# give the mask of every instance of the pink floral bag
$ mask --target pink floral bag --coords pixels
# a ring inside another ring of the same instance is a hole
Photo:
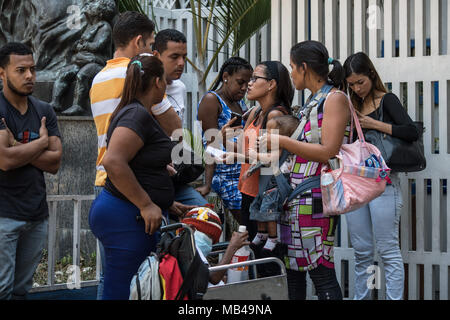
[[[336,157],[340,166],[333,171],[329,165],[323,165],[321,173],[321,185],[323,208],[324,215],[329,216],[338,215],[356,210],[382,194],[386,187],[386,183],[390,182],[389,175],[390,171],[377,147],[365,141],[357,115],[350,100],[347,95],[352,118],[351,121],[351,129],[350,140],[352,142],[353,124],[355,124],[359,139],[353,143],[345,144],[342,145],[338,155]]]

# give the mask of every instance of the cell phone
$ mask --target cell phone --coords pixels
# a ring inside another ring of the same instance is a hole
[[[237,118],[233,123],[232,125],[234,126],[238,126],[242,124],[242,115],[235,112],[231,112],[231,119],[236,118]]]

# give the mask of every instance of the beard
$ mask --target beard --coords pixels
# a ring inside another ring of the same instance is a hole
[[[7,85],[10,90],[17,95],[24,97],[26,97],[32,94],[33,92],[33,90],[32,90],[29,92],[25,92],[19,91],[7,78]]]

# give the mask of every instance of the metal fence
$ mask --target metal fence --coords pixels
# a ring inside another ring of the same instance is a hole
[[[89,281],[81,281],[80,258],[80,238],[82,209],[82,202],[94,200],[95,195],[52,195],[47,197],[47,201],[49,205],[48,253],[47,264],[47,284],[35,287],[30,290],[31,294],[37,292],[54,291],[64,289],[78,289],[82,287],[97,285],[101,269],[101,265],[98,242],[96,252],[96,279]],[[57,228],[57,214],[62,211],[58,211],[58,203],[69,201],[73,202],[73,238],[72,265],[70,271],[69,280],[65,283],[56,283],[55,267],[56,261],[55,253]]]

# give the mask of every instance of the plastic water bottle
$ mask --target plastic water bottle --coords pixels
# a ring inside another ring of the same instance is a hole
[[[249,279],[248,270],[248,265],[243,267],[231,268],[227,270],[227,283],[232,283],[236,282],[245,281]],[[250,256],[250,250],[247,245],[245,245],[236,251],[232,259],[231,263],[235,263],[248,261]],[[246,231],[246,226],[241,225],[237,231],[241,233]]]
[[[321,177],[321,185],[323,186],[327,186],[333,183],[334,181],[333,177],[331,173],[323,173]]]

